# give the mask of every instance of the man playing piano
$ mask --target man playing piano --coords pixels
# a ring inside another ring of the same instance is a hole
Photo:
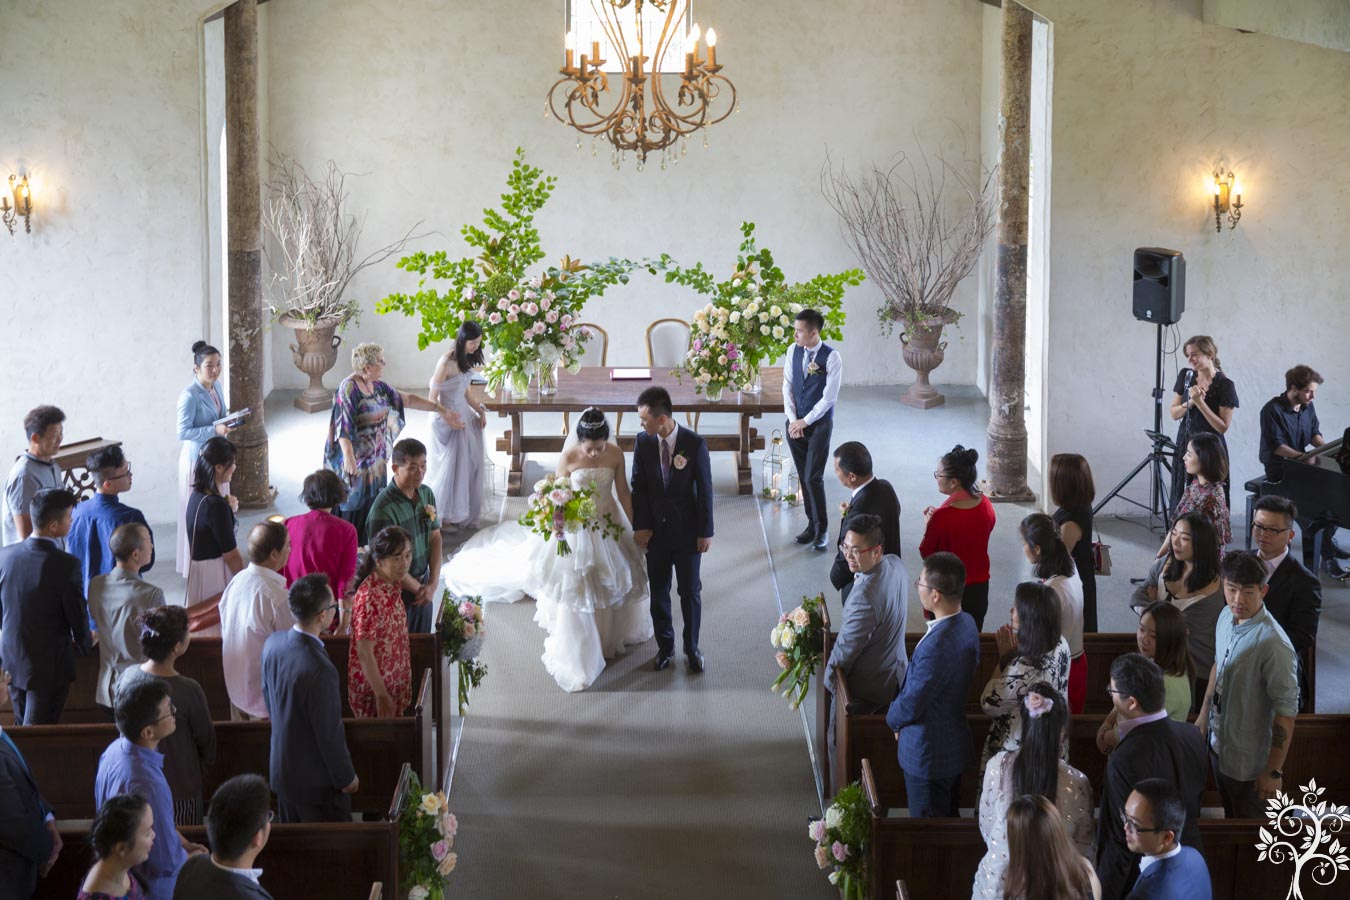
[[[1309,366],[1300,364],[1286,371],[1286,390],[1266,403],[1260,413],[1261,437],[1259,457],[1265,468],[1267,482],[1278,483],[1284,478],[1285,460],[1302,457],[1309,447],[1316,448],[1325,444],[1313,403],[1318,386],[1324,382],[1322,376]],[[1339,561],[1350,557],[1350,552],[1342,552],[1334,541],[1335,527],[1324,529],[1322,553],[1334,578],[1346,578],[1348,573]]]

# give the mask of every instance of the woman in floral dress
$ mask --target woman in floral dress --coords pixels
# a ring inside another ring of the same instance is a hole
[[[1187,474],[1192,477],[1174,513],[1174,519],[1193,511],[1201,513],[1214,527],[1218,537],[1221,554],[1232,541],[1230,511],[1225,497],[1224,483],[1228,477],[1228,461],[1225,447],[1216,434],[1200,433],[1191,438],[1183,459]],[[1166,552],[1168,545],[1165,541],[1159,557]]]
[[[401,598],[401,583],[409,568],[412,554],[412,539],[404,529],[392,525],[372,537],[370,548],[356,575],[358,584],[351,613],[351,647],[349,657],[349,703],[355,717],[389,717],[402,715],[412,700],[411,670],[407,618]]]
[[[326,467],[343,476],[349,488],[348,498],[338,509],[338,515],[356,526],[360,546],[368,542],[365,524],[369,510],[379,492],[387,486],[387,462],[389,451],[405,424],[404,407],[437,413],[454,430],[465,426],[458,414],[442,405],[412,394],[400,392],[381,380],[385,366],[384,352],[378,344],[362,343],[352,350],[353,371],[336,389],[324,457]]]

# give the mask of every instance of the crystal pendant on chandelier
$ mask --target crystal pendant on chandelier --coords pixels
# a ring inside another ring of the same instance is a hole
[[[548,108],[557,119],[584,134],[607,139],[613,147],[612,161],[618,167],[629,150],[633,152],[641,171],[651,150],[662,151],[681,141],[693,133],[723,120],[738,108],[735,86],[720,73],[722,67],[716,62],[716,32],[710,27],[704,35],[690,20],[691,0],[570,0],[577,8],[571,11],[565,45],[565,63],[547,98]],[[676,44],[683,52],[683,68],[678,70]],[[615,60],[606,59],[603,53],[613,53]],[[618,76],[611,86],[609,72]],[[584,50],[576,62],[578,45]],[[700,56],[700,45],[706,49],[706,56]]]

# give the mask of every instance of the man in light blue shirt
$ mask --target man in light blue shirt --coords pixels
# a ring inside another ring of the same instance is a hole
[[[176,730],[176,711],[170,699],[167,684],[160,679],[138,680],[120,692],[116,710],[117,727],[121,735],[106,748],[99,761],[95,784],[95,805],[100,808],[106,800],[119,794],[134,793],[144,797],[152,809],[156,830],[156,837],[148,858],[133,869],[146,886],[146,900],[172,900],[178,872],[190,855],[206,852],[206,848],[186,840],[175,828],[172,795],[163,773],[164,756],[158,749],[158,744]]]
[[[1265,567],[1254,553],[1234,550],[1224,557],[1220,569],[1228,612],[1220,615],[1216,628],[1215,661],[1196,723],[1202,733],[1208,733],[1209,753],[1227,817],[1262,818],[1265,803],[1284,787],[1282,769],[1292,738],[1299,698],[1296,657],[1290,639],[1262,603],[1267,589]]]

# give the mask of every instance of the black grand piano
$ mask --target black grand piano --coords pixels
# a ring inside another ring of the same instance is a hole
[[[1261,482],[1259,494],[1282,496],[1294,502],[1298,512],[1298,522],[1302,535],[1303,561],[1310,571],[1317,573],[1321,562],[1321,534],[1328,527],[1350,528],[1350,446],[1344,437],[1325,444],[1298,458],[1284,460],[1284,476],[1280,482]]]

